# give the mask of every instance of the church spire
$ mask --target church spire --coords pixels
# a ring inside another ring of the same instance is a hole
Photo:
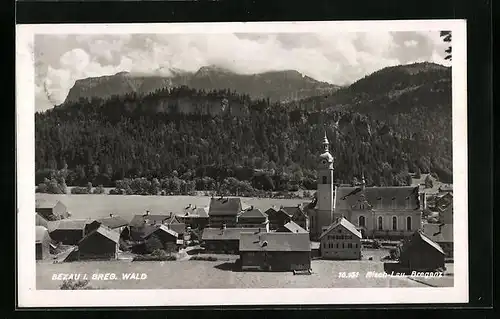
[[[327,136],[326,131],[325,129],[324,134],[323,144],[325,152],[328,152],[329,150],[329,142]]]

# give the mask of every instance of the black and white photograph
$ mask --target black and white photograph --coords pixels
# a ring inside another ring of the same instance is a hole
[[[418,20],[410,21],[301,22],[19,25],[16,39],[18,228],[19,301],[23,306],[130,306],[178,305],[435,303],[468,302],[467,173],[467,122],[465,20]]]

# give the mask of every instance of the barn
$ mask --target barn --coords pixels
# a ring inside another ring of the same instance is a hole
[[[240,255],[240,259],[242,270],[288,271],[301,270],[310,270],[311,266],[311,245],[308,233],[294,233],[282,232],[260,233],[247,233],[243,232],[241,236],[239,248]]]
[[[406,239],[401,249],[400,258],[400,265],[410,271],[434,271],[445,268],[445,253],[439,244],[438,244],[428,237],[421,231],[416,231],[412,236]]]
[[[60,201],[55,201],[44,199],[36,199],[35,211],[47,220],[53,220],[60,219],[69,218],[69,213],[66,206]]]
[[[78,245],[79,258],[82,260],[102,260],[115,259],[119,250],[119,240],[120,234],[116,231],[101,225],[81,239]]]
[[[50,257],[50,249],[51,239],[48,231],[46,227],[41,226],[37,226],[35,227],[36,235],[35,247],[36,255],[36,260],[42,260],[46,259]]]
[[[146,246],[149,246],[151,251],[153,251],[156,249],[162,249],[168,252],[178,251],[178,233],[164,225],[159,225],[155,227],[149,227],[144,234],[143,238],[146,242]]]
[[[63,220],[51,221],[48,222],[48,230],[52,239],[56,242],[61,243],[65,245],[78,245],[78,242],[84,237],[84,233],[85,227],[91,221],[88,219],[61,219]]]
[[[227,228],[224,227],[220,228],[204,228],[202,235],[202,240],[204,243],[205,249],[207,252],[220,253],[237,253],[239,249],[240,234],[243,232],[248,232],[255,233],[266,232],[266,229],[250,228]]]
[[[276,232],[282,232],[301,233],[309,233],[306,230],[293,221],[289,221],[289,222],[280,227],[279,226],[277,230],[276,228]]]

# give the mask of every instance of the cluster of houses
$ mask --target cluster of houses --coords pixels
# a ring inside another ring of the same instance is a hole
[[[326,134],[323,141],[324,151],[318,157],[318,187],[314,201],[288,207],[271,207],[264,211],[252,206],[246,206],[240,198],[212,197],[207,207],[186,206],[182,212],[155,215],[149,213],[137,215],[129,222],[115,216],[94,220],[80,220],[68,219],[64,205],[57,203],[50,207],[37,205],[37,258],[45,256],[44,249],[50,249],[54,243],[76,246],[80,259],[116,258],[119,249],[130,249],[142,252],[157,248],[172,251],[179,250],[188,240],[197,239],[208,253],[240,254],[241,269],[278,270],[310,270],[312,257],[318,256],[324,259],[361,259],[362,241],[368,239],[400,242],[400,263],[414,270],[426,270],[442,268],[446,258],[453,258],[453,201],[452,190],[447,190],[433,201],[432,206],[437,210],[439,217],[437,223],[428,223],[421,217],[428,204],[426,195],[419,191],[419,186],[385,187],[368,187],[364,179],[357,185],[338,185],[334,183],[334,159],[329,150],[329,143]],[[126,247],[125,243],[133,243],[133,247]]]

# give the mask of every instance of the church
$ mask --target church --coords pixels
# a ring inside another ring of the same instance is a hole
[[[323,144],[324,149],[318,160],[318,179],[317,194],[315,202],[308,205],[307,212],[309,219],[311,240],[316,240],[333,223],[340,218],[343,217],[353,224],[361,233],[364,238],[399,239],[412,234],[421,227],[421,209],[419,190],[419,186],[375,187],[367,187],[363,176],[361,185],[355,186],[342,186],[334,184],[334,159],[329,150],[329,142],[325,133]]]

